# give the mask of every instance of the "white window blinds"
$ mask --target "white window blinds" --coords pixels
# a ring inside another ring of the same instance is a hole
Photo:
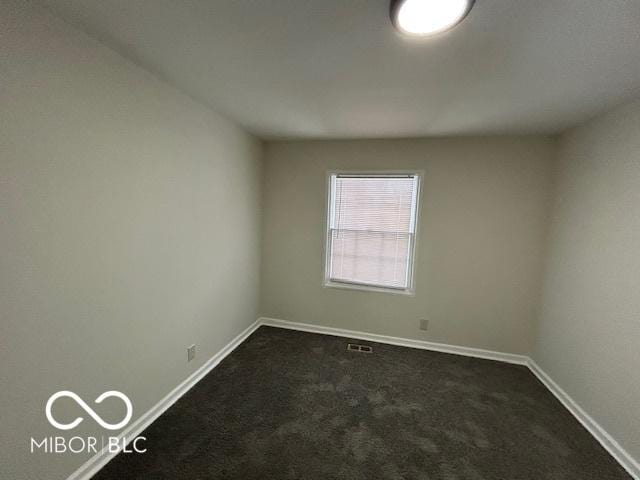
[[[338,175],[331,175],[330,184],[326,277],[329,282],[335,282],[404,290],[411,289],[411,281],[417,210],[418,175]]]

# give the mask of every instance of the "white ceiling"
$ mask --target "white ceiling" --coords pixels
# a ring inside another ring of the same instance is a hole
[[[498,133],[553,133],[565,129],[640,92],[640,0],[478,0],[465,21],[450,32],[427,40],[404,39],[392,29],[385,0],[43,0],[53,11],[197,99],[229,117],[259,136],[270,138],[387,137]]]

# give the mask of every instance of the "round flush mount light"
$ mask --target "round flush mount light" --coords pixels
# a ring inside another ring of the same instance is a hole
[[[393,24],[401,33],[412,36],[427,36],[443,32],[450,29],[462,21],[472,8],[474,0],[391,0],[390,13]]]

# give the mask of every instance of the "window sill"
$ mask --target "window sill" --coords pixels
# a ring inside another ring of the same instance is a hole
[[[415,296],[415,291],[411,289],[399,289],[380,287],[363,284],[351,283],[332,281],[325,281],[323,285],[326,288],[333,288],[347,290],[352,290],[368,292],[386,293],[404,296]]]

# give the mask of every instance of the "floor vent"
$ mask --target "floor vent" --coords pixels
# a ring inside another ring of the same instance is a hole
[[[373,351],[371,346],[365,345],[356,344],[348,343],[347,348],[347,350],[356,352],[367,353],[372,353]]]

